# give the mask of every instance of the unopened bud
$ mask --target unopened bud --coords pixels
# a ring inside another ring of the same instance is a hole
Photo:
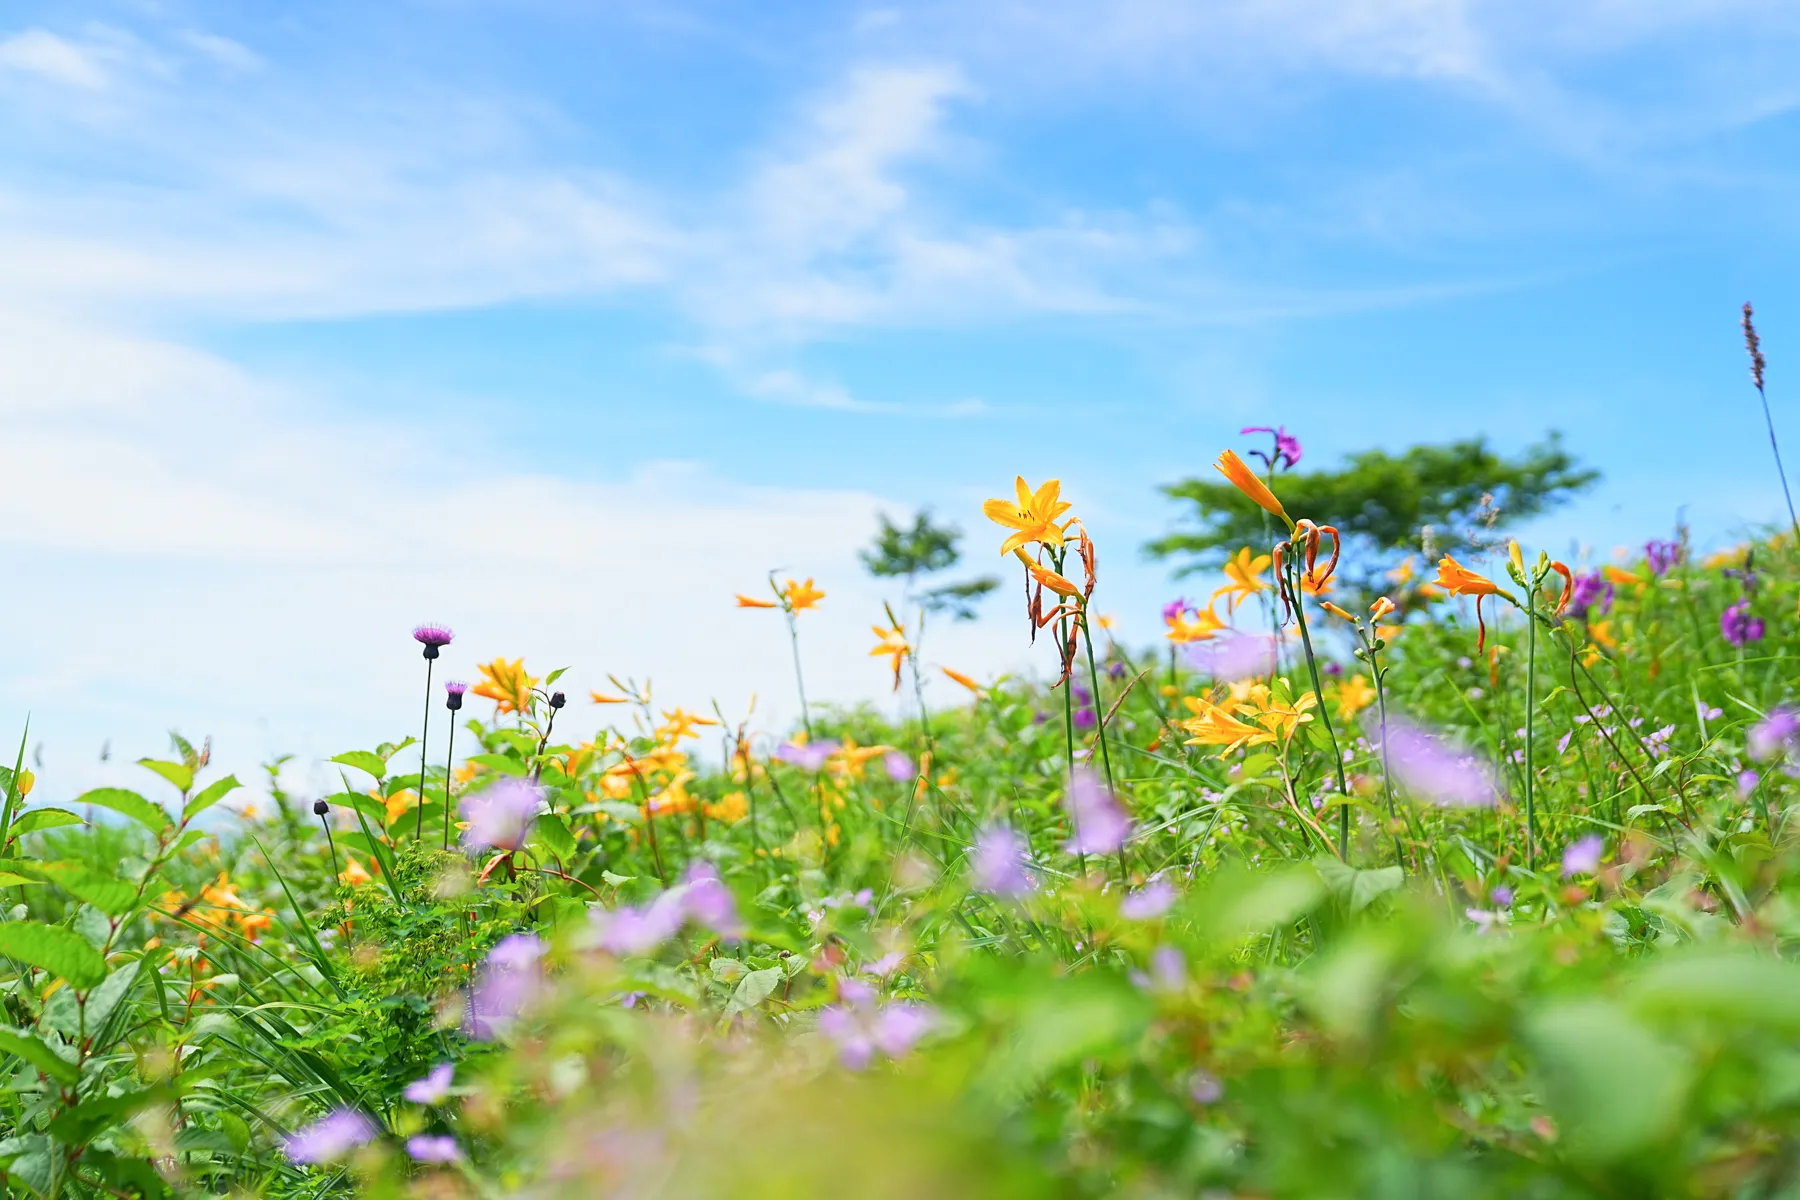
[[[325,799],[321,798],[315,801],[313,805],[313,812],[317,815],[322,817],[328,814],[330,806]]]
[[[554,710],[560,709],[566,705],[566,696],[562,691],[553,692],[549,701],[550,707]]]

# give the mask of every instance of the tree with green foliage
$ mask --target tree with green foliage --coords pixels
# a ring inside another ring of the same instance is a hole
[[[1341,469],[1271,474],[1268,482],[1287,510],[1297,515],[1328,514],[1345,539],[1345,552],[1370,564],[1405,548],[1449,551],[1481,544],[1506,527],[1554,509],[1599,479],[1599,472],[1581,465],[1554,433],[1511,459],[1491,449],[1484,438],[1412,447],[1397,455],[1375,449],[1352,455]],[[1149,543],[1145,550],[1153,557],[1188,559],[1178,573],[1185,574],[1213,567],[1242,545],[1262,545],[1268,541],[1267,515],[1239,489],[1221,477],[1199,477],[1164,487],[1167,496],[1193,504],[1194,525]]]
[[[934,524],[927,509],[917,513],[910,529],[897,525],[885,514],[879,514],[880,529],[872,546],[859,555],[865,567],[875,578],[904,578],[907,601],[918,603],[924,612],[947,613],[957,620],[973,620],[978,602],[999,585],[992,576],[936,586],[920,593],[916,590],[921,576],[934,575],[952,568],[960,559],[959,542],[962,532],[955,527]]]

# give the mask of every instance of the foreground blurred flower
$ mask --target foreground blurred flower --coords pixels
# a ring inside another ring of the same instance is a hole
[[[1064,798],[1064,806],[1070,817],[1074,835],[1065,847],[1072,853],[1110,854],[1120,851],[1131,830],[1131,820],[1117,799],[1104,785],[1093,771],[1077,766],[1071,774]]]
[[[680,902],[685,916],[722,937],[735,941],[743,935],[744,926],[736,907],[735,897],[721,879],[712,863],[696,859],[685,872]]]
[[[872,1012],[866,1005],[832,1006],[820,1010],[818,1030],[837,1045],[841,1063],[853,1070],[862,1070],[872,1062],[876,1051],[891,1059],[902,1058],[936,1023],[935,1011],[924,1005],[900,1002]]]
[[[690,865],[680,884],[665,891],[645,907],[622,906],[613,911],[595,910],[591,917],[599,948],[618,957],[642,956],[650,954],[676,935],[685,923],[693,922],[728,940],[738,940],[746,932],[733,895],[710,862],[698,860]]]
[[[882,757],[883,768],[890,779],[896,782],[905,782],[915,778],[915,766],[911,757],[899,750],[889,750]]]
[[[408,1138],[406,1148],[410,1157],[421,1163],[442,1164],[454,1162],[460,1159],[461,1155],[456,1139],[449,1135],[418,1134]]]
[[[486,680],[472,689],[473,694],[495,700],[498,713],[523,712],[531,706],[532,689],[539,680],[524,671],[522,659],[509,661],[501,657],[477,667]]]
[[[535,818],[543,808],[543,793],[538,787],[522,779],[506,777],[480,792],[464,796],[459,808],[468,825],[463,834],[464,847],[471,850],[487,848],[516,851],[522,846]]]
[[[1029,845],[1020,834],[1006,826],[995,826],[982,831],[976,839],[971,860],[971,872],[975,888],[987,894],[1010,898],[1026,895],[1034,889],[1035,883],[1029,871]]]
[[[1579,838],[1567,846],[1562,857],[1561,870],[1563,877],[1592,873],[1598,868],[1604,849],[1603,839],[1598,834],[1589,834]]]
[[[1760,761],[1767,761],[1784,754],[1800,731],[1800,719],[1787,709],[1777,708],[1769,712],[1762,721],[1750,728],[1746,735],[1746,747],[1751,756]]]
[[[536,996],[542,985],[541,958],[544,952],[543,942],[533,934],[511,934],[499,941],[490,951],[469,994],[465,1026],[469,1036],[478,1040],[492,1040],[505,1034],[521,1012]]]
[[[1574,576],[1567,612],[1575,618],[1587,618],[1592,611],[1604,614],[1611,606],[1615,593],[1614,585],[1599,571],[1591,571]]]
[[[777,602],[756,599],[738,592],[735,596],[736,605],[741,608],[770,609],[781,607]]]
[[[438,1105],[449,1096],[454,1076],[454,1064],[446,1062],[436,1066],[425,1076],[408,1084],[403,1090],[405,1100],[424,1105]]]
[[[1047,481],[1033,493],[1022,476],[1015,479],[1015,500],[989,499],[983,505],[983,513],[990,521],[1016,531],[1003,542],[999,552],[1003,556],[1035,542],[1050,546],[1061,546],[1064,542],[1064,529],[1056,521],[1073,506],[1060,500],[1060,480],[1052,479]]]
[[[1165,880],[1158,879],[1124,898],[1120,905],[1120,915],[1133,920],[1147,920],[1162,916],[1173,906],[1176,896],[1175,888]]]
[[[1189,645],[1183,651],[1183,656],[1191,667],[1203,675],[1217,682],[1234,683],[1247,678],[1274,674],[1276,666],[1276,640],[1272,635],[1235,633],[1205,643]]]
[[[333,1162],[374,1139],[380,1130],[372,1119],[357,1110],[337,1109],[318,1121],[288,1137],[283,1144],[283,1154],[293,1162],[308,1164],[320,1164]]]
[[[842,747],[837,740],[826,739],[815,742],[798,738],[778,746],[774,753],[775,759],[815,772],[822,768],[826,761]]]
[[[971,677],[947,667],[941,667],[942,672],[950,679],[977,695],[981,694],[984,689],[978,682]]]
[[[1741,599],[1722,610],[1720,619],[1721,635],[1731,646],[1740,647],[1763,638],[1765,630],[1764,620],[1751,614],[1749,600]]]
[[[1397,720],[1389,720],[1387,734],[1387,755],[1396,780],[1404,790],[1429,803],[1452,807],[1492,807],[1498,798],[1493,778],[1487,767],[1472,755],[1455,749],[1434,735]]]

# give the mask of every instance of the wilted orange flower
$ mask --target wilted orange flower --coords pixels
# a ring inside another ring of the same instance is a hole
[[[471,689],[473,693],[495,701],[498,713],[523,712],[531,706],[532,688],[540,681],[524,670],[522,659],[510,661],[500,657],[490,663],[477,666],[485,680]]]
[[[974,693],[979,694],[984,690],[981,684],[966,675],[947,667],[940,668],[947,677]]]
[[[816,607],[819,601],[824,598],[825,593],[815,588],[813,578],[809,576],[803,583],[788,579],[782,593],[789,611],[796,613]]]
[[[1230,482],[1262,508],[1291,525],[1291,521],[1279,501],[1261,479],[1256,476],[1232,450],[1227,449],[1220,454],[1215,466]]]
[[[741,608],[770,609],[780,607],[777,602],[756,599],[737,592],[735,596],[736,605]]]
[[[1021,549],[1018,553],[1032,579],[1042,586],[1062,596],[1073,598],[1080,595],[1080,589],[1072,581],[1061,575],[1030,560]]]
[[[910,652],[910,647],[905,639],[903,625],[889,617],[892,623],[891,628],[885,629],[879,626],[871,626],[871,630],[879,639],[878,643],[870,652],[870,657],[891,656],[894,676],[894,690],[900,689],[902,662]]]
[[[1226,585],[1213,592],[1209,605],[1222,596],[1226,597],[1228,612],[1234,611],[1236,603],[1266,590],[1268,585],[1259,578],[1272,562],[1269,555],[1253,555],[1250,547],[1244,546],[1224,566],[1223,571],[1228,581]]]
[[[983,505],[983,514],[997,524],[1016,531],[1001,546],[1000,553],[1005,556],[1034,542],[1060,547],[1064,542],[1064,529],[1056,521],[1073,506],[1060,500],[1060,480],[1050,479],[1033,492],[1021,475],[1015,479],[1015,500],[989,499]]]

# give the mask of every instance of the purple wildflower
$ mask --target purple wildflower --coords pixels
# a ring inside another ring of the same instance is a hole
[[[729,940],[736,940],[744,934],[744,924],[738,913],[734,896],[720,878],[716,869],[709,861],[697,860],[686,871],[680,897],[681,909],[686,918]]]
[[[283,1143],[283,1152],[292,1162],[308,1164],[332,1163],[350,1152],[374,1139],[379,1131],[374,1121],[360,1111],[339,1108],[318,1121],[288,1137]]]
[[[1564,851],[1561,868],[1563,877],[1592,873],[1598,868],[1604,849],[1604,842],[1598,834],[1587,834],[1569,844]]]
[[[906,955],[898,951],[893,951],[870,962],[861,969],[863,973],[882,978],[889,976],[905,961]]]
[[[1762,618],[1752,615],[1748,599],[1740,599],[1723,610],[1720,619],[1721,633],[1725,640],[1734,647],[1741,647],[1751,642],[1760,641],[1764,636],[1765,624]]]
[[[423,656],[428,659],[437,659],[441,647],[451,644],[454,636],[452,630],[446,626],[434,624],[422,624],[413,629],[413,638],[423,646]]]
[[[504,1034],[525,1007],[535,998],[542,984],[540,960],[544,952],[542,940],[531,934],[511,934],[499,941],[490,951],[469,994],[466,1024],[468,1035],[478,1040],[492,1040]]]
[[[1264,427],[1247,427],[1240,430],[1240,435],[1252,433],[1268,433],[1274,435],[1275,443],[1272,454],[1266,455],[1259,452],[1253,452],[1271,467],[1278,463],[1283,463],[1290,469],[1299,463],[1302,453],[1302,448],[1298,439],[1287,433],[1284,425],[1276,428]]]
[[[1490,770],[1473,756],[1452,747],[1436,736],[1402,722],[1390,720],[1388,731],[1388,757],[1397,782],[1407,791],[1429,803],[1449,807],[1492,807],[1497,801],[1497,792]]]
[[[821,1010],[818,1020],[818,1028],[838,1046],[840,1061],[852,1070],[862,1070],[871,1063],[877,1051],[891,1059],[903,1057],[936,1022],[935,1011],[926,1006],[899,1001],[877,1011],[866,1008],[831,1006]]]
[[[446,695],[446,707],[453,712],[460,710],[469,686],[466,682],[455,680],[449,680],[444,683],[444,688]]]
[[[1093,703],[1093,695],[1088,689],[1078,684],[1071,684],[1072,696],[1074,702],[1073,723],[1076,729],[1090,729],[1096,724],[1097,718]]]
[[[408,1139],[406,1143],[407,1152],[416,1162],[442,1164],[456,1161],[462,1156],[456,1140],[452,1135],[417,1134]]]
[[[1174,624],[1191,606],[1189,601],[1184,597],[1180,597],[1169,602],[1163,607],[1162,614],[1165,624]]]
[[[1209,1105],[1215,1103],[1224,1096],[1223,1083],[1215,1076],[1202,1069],[1194,1071],[1190,1081],[1189,1090],[1190,1097],[1199,1105]]]
[[[1152,953],[1150,961],[1150,978],[1154,986],[1160,990],[1172,992],[1180,990],[1186,984],[1186,965],[1184,957],[1178,949],[1167,945],[1157,947]]]
[[[891,780],[898,782],[906,782],[915,778],[915,766],[911,757],[899,750],[891,750],[884,755],[882,760],[884,769]]]
[[[1138,891],[1130,894],[1120,904],[1120,915],[1133,920],[1146,920],[1160,917],[1172,907],[1176,898],[1175,888],[1165,880],[1157,879]]]
[[[1072,773],[1065,794],[1064,805],[1069,814],[1074,833],[1066,848],[1071,852],[1106,854],[1119,852],[1131,831],[1131,820],[1119,802],[1089,768],[1077,767]]]
[[[422,1105],[438,1105],[449,1095],[454,1075],[454,1064],[445,1062],[436,1066],[426,1076],[407,1084],[403,1091],[404,1099]]]
[[[1028,869],[1028,845],[1018,833],[1006,826],[995,826],[985,830],[977,836],[972,857],[972,874],[976,889],[987,894],[1008,897],[1022,896],[1033,890],[1035,882]]]
[[[1677,541],[1665,540],[1652,540],[1645,544],[1646,559],[1653,575],[1659,576],[1665,573],[1681,561],[1683,554],[1681,543]]]
[[[1737,791],[1740,798],[1747,798],[1754,792],[1760,781],[1760,774],[1753,769],[1745,769],[1737,776]]]
[[[854,1008],[863,1008],[873,1006],[877,997],[877,990],[865,981],[848,976],[837,979],[837,990],[840,1000]]]
[[[1800,719],[1787,709],[1777,708],[1769,712],[1762,721],[1750,728],[1746,736],[1746,745],[1751,757],[1760,761],[1767,761],[1786,752],[1800,729]]]
[[[1274,674],[1277,643],[1272,635],[1236,633],[1204,642],[1189,643],[1183,647],[1183,653],[1189,665],[1204,676],[1219,682],[1236,682],[1249,677]]]
[[[612,911],[596,911],[591,918],[599,934],[598,946],[608,953],[621,957],[646,955],[657,949],[679,931],[684,917],[682,901],[677,889],[671,889],[643,908],[624,906]]]
[[[510,851],[519,850],[543,804],[543,793],[537,786],[522,779],[508,777],[479,792],[464,797],[459,807],[468,824],[462,837],[465,849],[478,850],[488,847]]]
[[[1114,660],[1107,665],[1106,670],[1107,676],[1115,681],[1124,678],[1128,669],[1122,661]]]
[[[1512,887],[1505,885],[1498,885],[1490,890],[1489,897],[1491,902],[1498,908],[1508,908],[1514,900],[1514,893]]]
[[[1595,611],[1602,614],[1609,610],[1615,596],[1615,588],[1600,570],[1595,570],[1576,575],[1573,580],[1567,612],[1572,617],[1585,618]]]
[[[781,761],[815,772],[821,769],[829,757],[840,749],[840,742],[829,740],[811,741],[802,743],[790,742],[784,743],[776,749],[774,756]]]

